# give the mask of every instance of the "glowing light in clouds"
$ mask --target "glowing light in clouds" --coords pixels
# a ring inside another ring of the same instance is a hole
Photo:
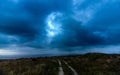
[[[62,17],[63,16],[62,13],[58,12],[54,12],[49,15],[48,16],[46,21],[47,25],[47,30],[46,28],[47,33],[47,37],[48,37],[50,43],[52,40],[52,38],[61,33],[62,27],[61,29],[61,24],[59,20],[61,16]]]

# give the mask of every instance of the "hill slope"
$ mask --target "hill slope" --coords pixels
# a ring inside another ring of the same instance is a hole
[[[93,53],[88,53],[88,54],[72,56],[67,56],[55,57],[51,57],[35,58],[20,59],[12,60],[1,60],[0,63],[0,75],[120,75],[120,55],[110,54]]]

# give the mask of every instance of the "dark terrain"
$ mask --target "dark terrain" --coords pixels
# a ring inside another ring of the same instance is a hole
[[[94,53],[89,53],[81,55],[67,56],[51,57],[32,58],[27,58],[8,60],[1,60],[0,63],[0,75],[62,75],[64,74],[65,75],[120,75],[120,55],[116,54],[110,54]],[[60,66],[62,69],[61,71]],[[62,74],[62,71],[64,73]],[[61,65],[60,64],[61,62]]]

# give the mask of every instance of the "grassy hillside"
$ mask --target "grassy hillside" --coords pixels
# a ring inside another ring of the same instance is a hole
[[[59,75],[60,69],[60,64],[57,62],[59,61],[61,62],[61,66],[63,70],[64,74],[65,75],[75,75],[73,71],[69,68],[69,66],[73,68],[77,73],[79,75],[120,75],[120,55],[114,55],[110,54],[112,55],[97,53],[88,53],[88,54],[72,56],[66,56],[56,57],[33,58],[24,59],[8,60],[1,60],[0,63],[0,75]]]

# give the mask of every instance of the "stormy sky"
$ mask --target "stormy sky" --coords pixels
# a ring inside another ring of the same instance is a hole
[[[117,53],[120,53],[120,47],[119,49],[120,39],[120,1],[118,0],[0,0],[0,55],[28,55],[26,54],[35,55],[54,55],[73,54],[77,53],[94,52]]]

